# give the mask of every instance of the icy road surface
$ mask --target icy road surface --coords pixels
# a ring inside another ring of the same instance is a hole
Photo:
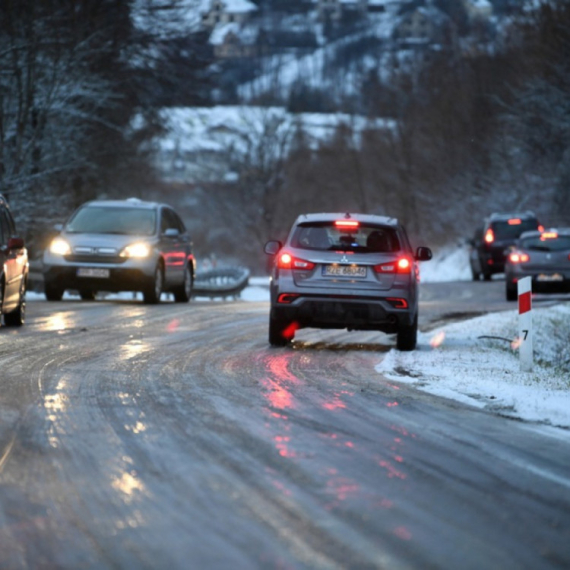
[[[292,349],[270,349],[266,343],[268,307],[266,302],[199,302],[147,306],[131,301],[29,303],[29,321],[22,330],[2,329],[0,351],[2,389],[0,400],[0,567],[4,569],[148,568],[191,569],[343,568],[558,569],[570,566],[570,431],[519,422],[423,392],[379,374],[374,367],[394,346],[393,338],[380,334],[333,331],[303,331]],[[513,308],[502,301],[503,284],[449,284],[425,287],[421,323],[426,331],[469,314]]]

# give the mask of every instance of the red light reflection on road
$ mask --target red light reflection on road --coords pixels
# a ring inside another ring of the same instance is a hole
[[[383,459],[378,461],[379,466],[386,470],[388,478],[398,478],[403,480],[407,478],[407,475],[394,467],[389,461]]]
[[[412,536],[411,532],[406,528],[401,526],[394,529],[393,533],[399,538],[402,540],[406,540],[407,541],[411,540]]]
[[[172,319],[167,326],[167,332],[172,333],[173,333],[179,328],[180,324],[180,320],[178,319]]]

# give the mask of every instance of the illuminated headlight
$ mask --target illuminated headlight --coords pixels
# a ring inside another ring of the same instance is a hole
[[[149,245],[144,243],[135,243],[125,247],[121,252],[119,256],[129,258],[145,258],[149,256],[151,252],[151,249]]]
[[[49,249],[52,254],[64,256],[65,255],[69,255],[71,252],[71,248],[69,244],[63,239],[59,237],[57,237],[52,240]]]

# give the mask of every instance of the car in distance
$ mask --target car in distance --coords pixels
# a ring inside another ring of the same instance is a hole
[[[98,291],[114,292],[129,291],[141,291],[145,303],[153,304],[159,302],[162,292],[172,292],[176,302],[188,302],[191,296],[195,272],[195,259],[192,252],[192,243],[188,232],[178,214],[169,205],[135,199],[121,200],[104,200],[87,202],[73,213],[57,236],[53,239],[43,255],[43,267],[45,295],[49,301],[60,301],[66,289],[77,290],[83,300],[93,300]]]
[[[517,281],[525,277],[532,277],[532,291],[540,293],[570,293],[570,228],[560,228],[541,231],[533,231],[523,233],[508,254],[505,268],[506,298],[509,302],[517,299]]]
[[[413,251],[404,227],[394,218],[360,214],[323,213],[302,215],[295,221],[284,244],[278,241],[267,241],[265,252],[274,257],[270,286],[269,343],[274,346],[284,346],[292,340],[297,329],[307,327],[358,330],[376,330],[397,335],[397,349],[405,351],[413,350],[417,344],[419,267],[417,262],[431,259],[432,255],[430,248],[420,247]]]
[[[26,294],[29,271],[28,253],[23,238],[16,236],[16,227],[8,203],[4,197],[0,194],[0,318],[5,326],[21,326],[25,323]]]
[[[528,211],[516,213],[492,213],[475,232],[474,238],[470,240],[470,264],[473,280],[478,281],[481,277],[485,280],[490,280],[493,274],[504,273],[506,252],[515,242],[523,232],[542,229],[541,225],[533,212]]]

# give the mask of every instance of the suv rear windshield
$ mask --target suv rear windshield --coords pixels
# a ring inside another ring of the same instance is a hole
[[[491,227],[495,235],[495,239],[517,239],[523,232],[528,231],[537,230],[539,226],[537,219],[521,219],[519,223],[510,223],[507,221],[495,221],[491,223]]]
[[[130,235],[150,236],[155,233],[156,225],[156,214],[155,210],[136,208],[91,206],[80,209],[66,226],[66,231],[72,233],[88,233]]]
[[[401,251],[401,246],[397,231],[392,227],[369,225],[360,225],[354,228],[337,228],[333,222],[321,223],[300,224],[295,230],[291,242],[292,247],[301,249],[316,250],[350,251],[366,253],[371,252],[382,252],[387,253]]]
[[[521,240],[521,247],[528,250],[543,251],[559,251],[570,250],[570,236],[559,236],[555,238],[550,238],[534,237]]]

